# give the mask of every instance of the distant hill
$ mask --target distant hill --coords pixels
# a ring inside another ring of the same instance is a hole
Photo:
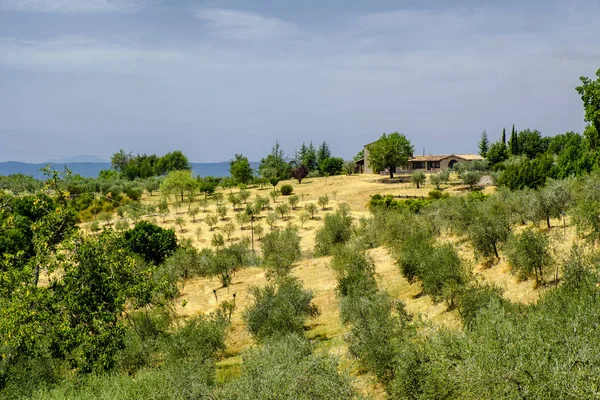
[[[53,163],[52,165],[58,170],[62,170],[65,165],[74,173],[86,177],[96,177],[102,169],[110,169],[110,163],[104,162],[70,162],[66,163]],[[0,162],[0,175],[9,175],[19,173],[27,175],[31,175],[39,179],[43,178],[43,174],[39,170],[47,165],[47,163],[35,164],[9,161],[11,162]],[[191,163],[194,175],[205,176],[211,176],[220,177],[229,176],[229,162],[221,162],[217,163]],[[258,163],[254,162],[250,164],[254,168],[258,168]]]

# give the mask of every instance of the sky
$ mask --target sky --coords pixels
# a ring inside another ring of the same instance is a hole
[[[575,89],[581,76],[593,77],[600,66],[600,2],[589,0],[475,1],[309,0],[299,1],[259,0],[0,0],[0,161],[42,162],[51,159],[67,159],[83,154],[106,160],[121,148],[128,152],[162,154],[180,148],[192,162],[223,162],[240,153],[255,161],[267,155],[276,140],[290,157],[303,142],[328,142],[333,155],[348,159],[382,134],[396,131],[406,134],[418,154],[462,153],[477,152],[477,140],[485,129],[492,140],[499,140],[502,128],[537,129],[545,135],[584,130],[583,105]]]

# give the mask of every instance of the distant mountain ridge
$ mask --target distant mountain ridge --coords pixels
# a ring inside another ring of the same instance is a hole
[[[107,162],[68,162],[66,163],[51,163],[56,170],[63,170],[65,165],[71,170],[73,174],[78,174],[84,177],[97,177],[100,171],[104,169],[110,169],[111,164]],[[20,173],[27,175],[31,175],[38,179],[43,178],[43,174],[39,170],[49,164],[43,163],[36,164],[10,161],[8,162],[0,162],[0,175],[8,175]],[[229,162],[219,162],[217,163],[191,163],[193,175],[222,177],[229,176]],[[258,163],[252,161],[250,165],[254,168],[258,168]]]

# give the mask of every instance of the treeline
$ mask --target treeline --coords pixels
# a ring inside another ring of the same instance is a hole
[[[510,136],[507,141],[506,132],[503,128],[500,140],[490,144],[487,133],[483,133],[479,144],[480,154],[488,159],[491,169],[501,172],[498,176],[498,184],[512,189],[535,188],[543,186],[547,178],[560,179],[582,175],[598,168],[600,164],[600,104],[598,100],[600,96],[600,69],[595,80],[584,77],[580,78],[582,84],[576,88],[583,102],[585,114],[586,125],[583,134],[568,132],[551,137],[543,137],[539,131],[529,129],[517,131],[513,125]]]
[[[113,154],[111,158],[111,166],[122,178],[130,180],[139,179],[145,179],[150,177],[161,176],[173,171],[182,170],[192,170],[187,158],[182,152],[178,150],[168,153],[161,157],[154,154],[150,155],[145,154],[141,155],[139,154],[134,156],[132,153],[125,153],[122,148],[118,153]],[[111,175],[111,170],[100,172],[100,177],[108,177],[102,175]]]
[[[345,173],[349,175],[354,172],[355,165],[353,161],[346,161],[342,158],[332,156],[328,145],[325,141],[316,149],[311,141],[307,146],[304,142],[300,148],[296,151],[294,157],[287,157],[277,141],[272,148],[271,153],[261,160],[257,171],[253,171],[247,158],[240,154],[230,161],[230,175],[238,183],[247,184],[253,181],[275,183],[281,180],[295,179],[300,183],[305,177],[331,176]]]

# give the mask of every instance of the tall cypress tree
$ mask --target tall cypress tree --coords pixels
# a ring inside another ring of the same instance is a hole
[[[503,144],[506,144],[506,137],[505,128],[503,127],[502,135],[502,139],[501,139]]]
[[[509,148],[511,155],[515,156],[519,155],[518,136],[515,129],[514,124],[513,125],[511,136],[509,142]]]

